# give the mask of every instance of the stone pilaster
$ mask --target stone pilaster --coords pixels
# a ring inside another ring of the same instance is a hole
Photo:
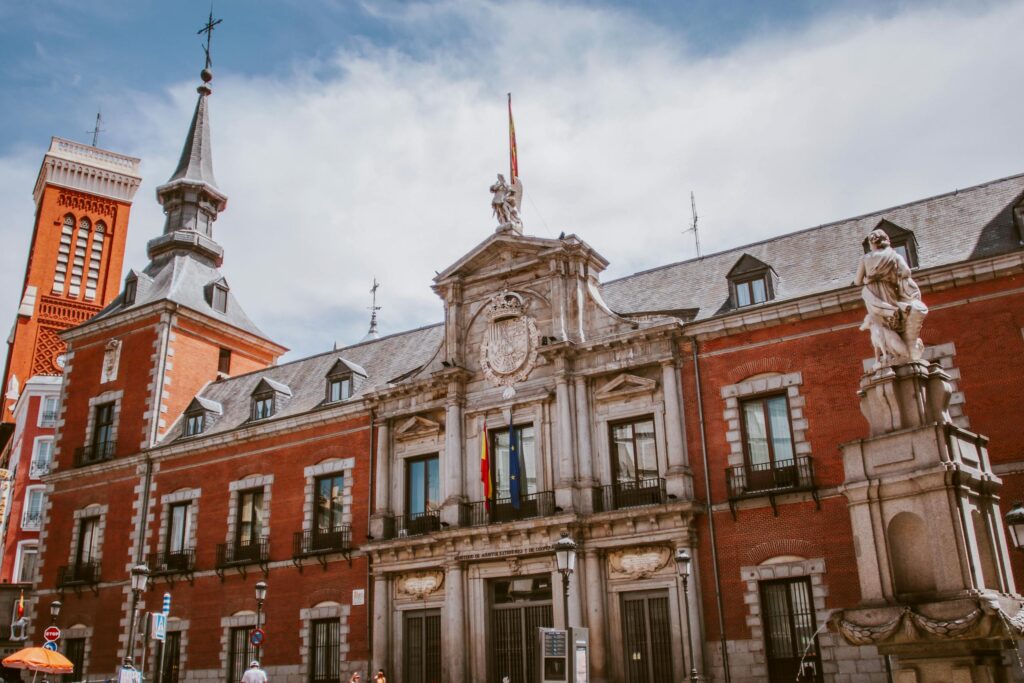
[[[393,669],[389,654],[391,647],[389,635],[389,626],[392,607],[390,597],[390,578],[385,574],[373,574],[373,588],[372,665],[371,669],[375,671],[382,668],[386,671],[392,671]]]
[[[555,487],[555,493],[556,505],[566,510],[573,509],[573,488],[575,481],[575,473],[573,453],[573,432],[575,424],[572,418],[572,411],[570,390],[567,378],[563,371],[556,378],[556,405],[555,442],[557,450],[555,456],[557,467]]]
[[[463,574],[461,565],[456,561],[446,567],[445,588],[445,602],[443,610],[443,631],[441,639],[444,658],[442,664],[443,682],[448,683],[462,683],[466,680],[465,609]]]
[[[454,526],[458,525],[460,504],[465,501],[462,425],[463,427],[463,412],[461,400],[454,399],[449,401],[446,407],[445,433],[444,480],[442,521]]]
[[[688,465],[684,440],[683,424],[678,385],[678,370],[673,360],[662,362],[662,378],[665,412],[665,427],[667,450],[668,469],[666,473],[666,482],[667,492],[681,498],[690,497],[687,484]]]
[[[374,510],[370,520],[370,533],[375,538],[383,538],[384,534],[385,518],[391,515],[391,468],[390,429],[386,421],[378,425],[375,475]]]
[[[589,549],[584,552],[584,572],[586,599],[586,625],[589,629],[590,649],[591,683],[605,683],[606,679],[605,627],[606,621],[604,606],[604,585],[601,574],[601,557],[599,551],[593,549]]]

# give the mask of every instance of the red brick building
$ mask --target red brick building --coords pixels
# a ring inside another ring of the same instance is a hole
[[[262,618],[268,641],[259,655],[273,680],[345,681],[350,671],[385,668],[391,681],[536,681],[534,626],[588,626],[591,681],[678,681],[692,668],[713,680],[784,681],[797,675],[844,683],[887,680],[886,662],[872,646],[849,646],[822,629],[831,610],[860,602],[854,537],[845,499],[840,445],[868,435],[855,391],[872,355],[859,290],[851,281],[868,233],[880,227],[909,264],[931,310],[923,335],[926,359],[942,367],[956,386],[947,429],[971,439],[984,433],[1007,502],[1024,493],[1016,416],[1024,398],[1024,175],[1007,178],[601,284],[605,258],[575,235],[546,239],[523,235],[521,224],[508,222],[436,277],[433,287],[445,303],[445,322],[275,366],[282,351],[249,320],[218,270],[223,255],[211,228],[227,201],[213,178],[208,113],[208,71],[178,169],[156,193],[168,216],[163,235],[149,242],[150,265],[129,273],[119,298],[87,323],[69,331],[54,473],[50,474],[37,578],[36,639],[51,601],[63,595],[64,646],[90,679],[110,674],[129,650],[130,568],[144,562],[154,577],[144,608],[155,611],[164,590],[173,596],[164,680],[233,681],[254,654],[246,637]],[[1007,554],[995,548],[996,574],[971,575],[975,592],[1014,593]],[[579,560],[563,595],[551,545],[564,534],[577,540]],[[682,548],[697,560],[687,602],[672,557]],[[494,493],[486,500],[480,462],[486,451]],[[269,585],[259,616],[253,588],[260,578]]]

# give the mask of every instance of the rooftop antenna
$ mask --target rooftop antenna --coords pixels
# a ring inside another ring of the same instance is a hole
[[[98,140],[98,136],[100,132],[105,132],[105,130],[100,127],[102,123],[101,111],[97,111],[96,120],[95,125],[93,130],[86,132],[88,133],[92,133],[93,136],[92,141],[92,146],[97,148]]]
[[[373,285],[370,291],[372,298],[372,303],[369,309],[371,312],[371,317],[369,331],[364,339],[375,339],[379,337],[377,325],[377,312],[382,308],[376,304],[376,293],[380,286],[375,277],[373,280]]]
[[[702,258],[698,226],[698,216],[696,208],[694,192],[691,190],[691,199],[692,221],[691,227],[683,231],[683,234],[692,232],[694,236],[697,254],[697,258]]]

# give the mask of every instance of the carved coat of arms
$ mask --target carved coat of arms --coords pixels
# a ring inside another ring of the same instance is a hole
[[[539,334],[534,319],[526,315],[527,302],[521,294],[504,290],[491,297],[484,311],[488,321],[481,347],[481,367],[488,380],[497,386],[505,386],[504,397],[508,399],[515,395],[514,384],[525,380],[536,364],[539,342]]]

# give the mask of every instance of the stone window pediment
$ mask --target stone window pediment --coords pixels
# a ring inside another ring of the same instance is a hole
[[[910,268],[918,267],[917,241],[914,233],[886,219],[882,219],[875,227],[876,230],[882,230],[889,238],[890,246],[902,256]],[[868,253],[871,248],[866,236],[862,243],[863,253]]]
[[[658,383],[654,380],[630,374],[624,373],[615,377],[596,390],[595,395],[596,400],[606,400],[629,395],[647,393],[653,393],[656,389]]]
[[[745,253],[740,257],[727,274],[729,284],[730,300],[733,308],[741,308],[764,303],[773,299],[778,288],[778,278],[773,268],[757,258]]]
[[[438,422],[419,415],[408,418],[395,429],[395,438],[400,440],[405,439],[409,439],[438,434],[441,430],[441,424]]]
[[[366,377],[367,373],[361,366],[345,359],[338,359],[326,376],[326,386],[325,403],[335,403],[347,400],[353,396]]]

